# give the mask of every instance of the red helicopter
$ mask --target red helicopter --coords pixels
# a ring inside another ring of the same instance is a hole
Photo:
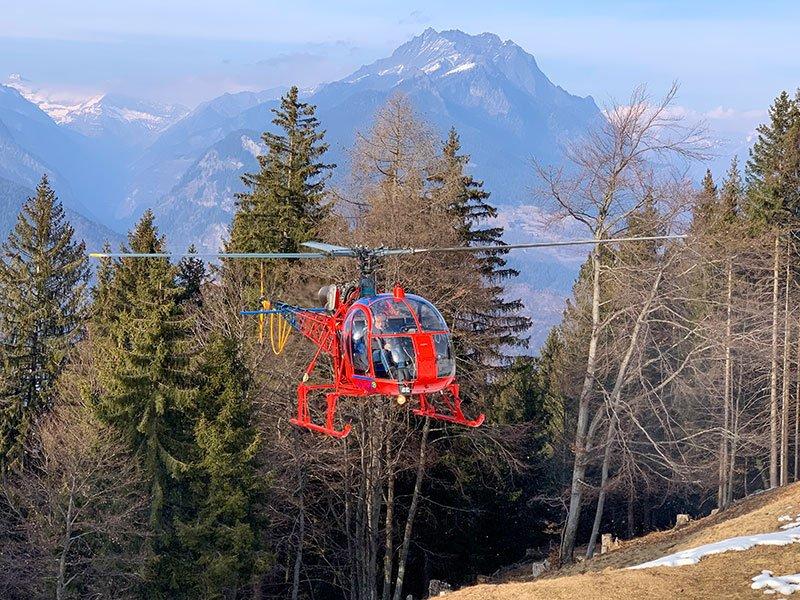
[[[358,259],[360,274],[358,283],[345,286],[331,285],[319,290],[325,302],[324,307],[305,308],[279,302],[272,304],[262,297],[262,307],[256,310],[243,310],[240,314],[258,316],[262,335],[266,316],[278,319],[278,340],[272,339],[273,351],[279,353],[291,328],[297,331],[318,347],[297,388],[297,415],[290,420],[295,425],[336,438],[343,438],[351,431],[350,423],[338,428],[336,422],[336,408],[340,397],[392,396],[401,407],[411,400],[416,400],[415,415],[469,427],[479,427],[485,420],[483,413],[471,420],[464,415],[456,381],[455,357],[449,328],[437,308],[422,297],[406,293],[401,285],[395,285],[391,293],[378,293],[374,273],[380,259],[387,256],[440,252],[492,252],[534,248],[683,238],[675,235],[631,238],[615,238],[482,246],[429,248],[389,248],[345,247],[315,242],[304,243],[314,252],[284,253],[227,253],[205,254],[133,253],[90,253],[93,258],[169,258],[186,256],[231,259],[319,259],[345,257]],[[330,355],[333,367],[333,380],[325,383],[308,383],[321,355]],[[324,393],[326,401],[324,424],[319,424],[312,419],[309,397],[313,393]]]

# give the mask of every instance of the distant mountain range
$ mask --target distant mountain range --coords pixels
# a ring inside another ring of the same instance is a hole
[[[529,201],[529,186],[533,183],[531,158],[547,163],[561,161],[564,142],[583,134],[590,125],[603,117],[592,99],[573,96],[551,82],[539,69],[534,58],[517,45],[490,34],[471,36],[458,31],[437,32],[430,29],[398,48],[392,55],[364,67],[340,81],[326,84],[307,94],[307,100],[315,104],[331,150],[328,159],[338,164],[337,176],[347,173],[349,148],[354,144],[355,132],[367,130],[377,109],[395,92],[407,94],[422,116],[431,122],[443,138],[450,126],[458,128],[465,150],[471,154],[471,169],[486,182],[496,204],[513,205]],[[182,225],[181,233],[172,237],[177,248],[197,240],[216,248],[213,232],[222,232],[230,219],[233,192],[241,189],[236,177],[257,167],[250,142],[242,143],[242,137],[255,142],[258,132],[271,128],[271,112],[282,90],[272,90],[258,95],[247,93],[225,95],[201,106],[167,130],[137,160],[129,190],[118,216],[123,218],[140,213],[145,206],[153,205]],[[198,218],[198,206],[204,207],[209,219]],[[216,189],[215,201],[207,194]],[[204,190],[201,198],[196,197],[197,190]],[[188,218],[179,217],[184,210]]]
[[[101,94],[76,103],[54,101],[35,89],[33,85],[18,74],[12,74],[6,86],[17,90],[26,99],[35,104],[58,124],[92,138],[105,138],[122,146],[144,146],[155,140],[160,133],[189,113],[189,109],[183,106],[159,103],[112,94]]]
[[[217,250],[234,212],[234,195],[242,189],[240,175],[257,169],[256,156],[263,151],[259,135],[272,128],[271,113],[284,89],[226,94],[192,109],[106,94],[75,103],[54,102],[19,75],[0,88],[0,175],[7,194],[28,194],[45,171],[67,207],[85,222],[81,229],[90,241],[123,233],[146,208],[153,208],[172,248],[182,249],[193,243],[206,250]],[[550,81],[538,66],[534,57],[517,45],[488,33],[472,36],[459,31],[426,30],[385,57],[339,80],[302,93],[316,107],[331,150],[327,159],[339,165],[334,183],[341,181],[348,169],[348,153],[358,132],[367,130],[377,109],[394,93],[406,93],[420,114],[444,137],[452,125],[460,132],[463,149],[471,155],[470,168],[484,183],[502,212],[511,237],[540,235],[535,212],[524,208],[531,203],[532,158],[544,163],[560,163],[565,142],[580,136],[603,118],[592,97],[576,97]],[[574,261],[544,254],[536,257],[536,270],[530,269],[529,260],[514,259],[526,272],[519,292],[541,296],[533,303],[545,313],[534,315],[550,323],[560,314],[560,302],[575,274]]]

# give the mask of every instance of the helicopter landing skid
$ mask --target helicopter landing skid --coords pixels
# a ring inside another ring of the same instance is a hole
[[[485,421],[485,415],[481,414],[473,420],[467,419],[461,409],[461,400],[459,394],[459,386],[455,384],[451,384],[442,392],[441,399],[441,404],[446,408],[447,412],[439,412],[426,394],[419,394],[419,408],[413,410],[414,414],[445,422],[453,423],[468,427],[478,427]]]
[[[351,429],[351,425],[347,424],[341,429],[336,429],[334,425],[334,420],[339,394],[335,393],[326,393],[325,425],[318,425],[312,421],[310,411],[308,399],[309,390],[330,389],[330,386],[312,386],[301,384],[298,388],[298,409],[297,418],[290,419],[290,422],[295,425],[315,432],[320,433],[339,439],[346,437],[349,433]]]

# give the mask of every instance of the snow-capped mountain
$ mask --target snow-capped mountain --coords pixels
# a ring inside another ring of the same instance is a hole
[[[98,222],[97,212],[113,200],[114,186],[118,177],[118,166],[113,162],[118,154],[103,152],[83,135],[59,125],[36,105],[28,100],[16,89],[0,85],[0,176],[4,181],[4,189],[34,190],[43,174],[47,174],[51,183],[67,209],[82,222],[82,235],[87,239],[113,239],[111,232]],[[22,203],[26,194],[5,194],[14,200],[10,206]]]
[[[90,99],[78,105],[72,107],[64,113],[59,122],[90,137],[114,137],[130,145],[140,145],[152,141],[157,135],[189,113],[188,108],[178,105],[157,103],[111,94],[104,94]]]
[[[77,101],[58,99],[36,87],[33,83],[18,74],[14,74],[9,77],[7,86],[15,89],[26,99],[36,105],[57,123],[91,138],[105,138],[126,146],[139,146],[153,141],[157,135],[188,114],[189,109],[180,105],[160,103],[122,96],[117,94],[101,94]]]
[[[560,93],[569,98],[575,98],[553,85],[539,69],[534,57],[510,40],[502,41],[496,34],[486,33],[474,36],[455,30],[439,32],[430,28],[395,50],[391,56],[381,59],[363,67],[342,81],[351,84],[366,80],[370,87],[392,88],[406,80],[422,76],[434,79],[441,79],[475,70],[496,71],[519,88],[533,95],[542,94]],[[500,103],[495,109],[501,110],[505,107]],[[476,99],[481,98],[481,94],[474,94]]]
[[[459,31],[438,32],[430,28],[387,56],[338,81],[320,86],[306,98],[315,105],[331,149],[327,159],[338,164],[337,178],[347,173],[348,157],[357,132],[367,130],[377,109],[395,92],[407,94],[422,117],[432,122],[442,137],[452,125],[460,132],[464,150],[471,154],[471,165],[476,175],[484,179],[495,203],[508,206],[528,201],[533,180],[532,157],[546,163],[560,161],[564,141],[581,135],[602,117],[592,98],[575,97],[552,83],[539,69],[534,58],[517,45],[491,34],[472,36]],[[270,109],[277,105],[277,91],[270,91],[267,102],[252,95],[225,95],[201,106],[162,134],[137,163],[137,176],[123,206],[125,214],[136,215],[153,202],[153,195],[163,190],[157,211],[169,212],[171,221],[182,224],[181,231],[195,230],[195,240],[172,235],[176,247],[185,247],[189,242],[214,239],[230,220],[217,220],[196,211],[196,204],[184,193],[176,193],[182,185],[194,190],[228,189],[228,171],[211,171],[201,168],[207,149],[238,130],[257,131],[272,129]],[[214,156],[220,164],[241,164],[244,172],[258,168],[253,156],[239,144],[222,144],[230,154]],[[163,192],[166,183],[172,190],[164,197]],[[176,217],[185,209],[187,218]],[[214,181],[217,176],[225,177],[225,181]]]

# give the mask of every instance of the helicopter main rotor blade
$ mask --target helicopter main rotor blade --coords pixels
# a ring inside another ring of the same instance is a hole
[[[281,259],[316,259],[329,258],[330,254],[318,253],[307,253],[303,252],[299,253],[146,253],[124,252],[93,252],[88,255],[93,258],[180,258],[191,257],[205,259],[212,259],[216,258],[227,259],[254,259],[258,260]]]
[[[597,239],[573,240],[542,242],[519,244],[445,247],[417,248],[391,249],[379,250],[375,251],[383,256],[401,255],[440,252],[480,252],[503,251],[519,249],[544,248],[553,247],[587,245],[640,241],[650,241],[680,239],[685,239],[687,235],[665,235],[659,236],[625,237]]]
[[[88,255],[93,258],[179,258],[190,257],[205,259],[244,259],[261,260],[284,259],[318,259],[342,257],[360,257],[357,249],[316,242],[308,242],[302,244],[320,252],[276,253],[146,253],[124,252],[93,252]],[[361,249],[378,257],[440,252],[487,252],[569,246],[632,242],[684,239],[687,235],[664,235],[658,236],[626,237],[538,242],[519,244],[505,244],[470,246],[415,248],[389,248]]]
[[[301,245],[326,254],[330,256],[334,256],[353,257],[357,256],[357,252],[355,248],[344,247],[327,243],[310,241],[311,242],[303,242]]]

